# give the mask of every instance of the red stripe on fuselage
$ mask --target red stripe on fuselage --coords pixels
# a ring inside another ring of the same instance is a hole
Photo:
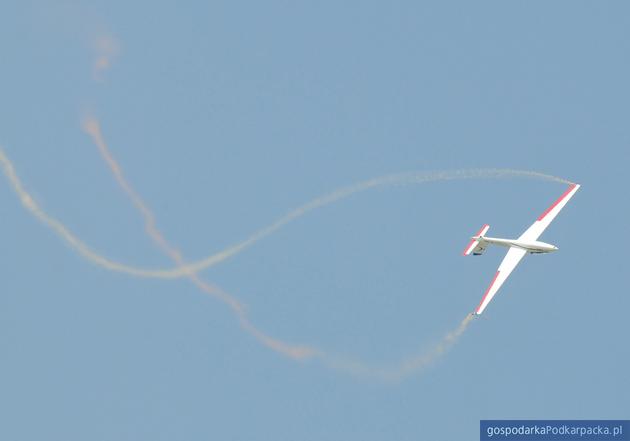
[[[539,221],[543,220],[545,216],[559,204],[563,199],[567,197],[570,192],[576,187],[576,184],[571,184],[568,189],[564,192],[562,196],[555,201],[547,210],[541,214],[537,220]]]
[[[492,281],[484,295],[476,311],[477,315],[478,314],[480,309],[489,293],[491,289],[499,275],[500,271],[497,271]]]

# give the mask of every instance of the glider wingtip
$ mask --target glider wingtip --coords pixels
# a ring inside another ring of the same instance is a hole
[[[577,191],[581,186],[582,185],[575,182],[569,182],[569,190],[567,191]]]
[[[472,251],[473,245],[475,241],[473,238],[467,245],[465,249],[463,250],[462,255],[462,256],[466,256],[470,254]]]

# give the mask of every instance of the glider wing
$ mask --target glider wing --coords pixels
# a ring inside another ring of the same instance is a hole
[[[519,240],[530,241],[534,241],[538,239],[562,209],[577,191],[581,186],[578,184],[571,184],[561,197],[556,200],[550,207],[541,214],[538,218],[519,238]]]
[[[527,251],[521,248],[511,247],[501,263],[492,281],[475,312],[477,315],[481,314],[514,269],[525,255]]]

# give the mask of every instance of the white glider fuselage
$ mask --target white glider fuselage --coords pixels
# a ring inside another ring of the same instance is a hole
[[[541,241],[526,241],[515,239],[509,239],[497,238],[482,236],[473,236],[472,239],[477,241],[509,248],[514,247],[522,249],[532,254],[550,253],[559,249],[555,246]]]

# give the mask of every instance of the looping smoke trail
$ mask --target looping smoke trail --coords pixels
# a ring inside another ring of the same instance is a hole
[[[86,118],[83,123],[84,130],[90,135],[117,182],[142,216],[145,222],[145,231],[155,244],[180,268],[186,268],[186,264],[180,252],[168,242],[157,226],[154,214],[148,207],[144,201],[126,179],[121,168],[112,155],[102,134],[98,121],[94,118]],[[225,303],[237,317],[242,328],[265,346],[281,354],[296,360],[301,360],[312,357],[320,352],[313,348],[301,345],[293,345],[276,339],[268,335],[256,327],[249,319],[242,304],[238,300],[215,285],[202,280],[197,273],[187,271],[186,277],[201,291]]]
[[[201,260],[178,267],[166,269],[150,269],[134,267],[111,260],[93,251],[60,222],[43,211],[24,188],[8,158],[0,147],[0,164],[5,175],[27,210],[55,232],[80,254],[97,265],[109,270],[140,277],[170,279],[184,277],[215,265],[239,253],[293,221],[314,210],[344,199],[361,192],[380,187],[410,184],[419,184],[435,181],[474,179],[488,179],[518,177],[564,183],[572,183],[565,179],[550,175],[531,171],[507,169],[476,169],[430,172],[413,172],[394,174],[376,178],[345,187],[315,199],[291,211],[271,224],[255,232],[248,238]],[[87,131],[94,130],[88,119],[85,127]]]
[[[119,183],[144,217],[146,231],[158,246],[170,256],[176,264],[177,268],[162,270],[150,270],[137,268],[114,262],[96,253],[76,237],[60,222],[43,211],[24,188],[8,158],[0,147],[0,165],[11,186],[27,210],[55,232],[83,257],[104,268],[137,276],[164,278],[187,277],[200,289],[226,303],[236,315],[241,326],[261,343],[277,352],[296,360],[318,358],[328,367],[358,376],[388,381],[397,381],[424,368],[450,349],[466,329],[473,316],[469,314],[455,330],[448,333],[428,352],[407,359],[388,367],[374,367],[362,361],[332,355],[305,345],[292,345],[266,335],[250,322],[241,303],[220,289],[201,280],[196,272],[231,257],[287,224],[313,210],[343,199],[357,193],[378,187],[405,184],[415,184],[433,181],[492,178],[521,177],[568,183],[565,179],[536,172],[506,169],[484,169],[423,173],[403,173],[376,178],[343,188],[313,200],[290,212],[270,225],[256,232],[246,240],[196,263],[187,264],[177,249],[170,246],[157,229],[154,216],[131,186],[125,181],[120,168],[108,153],[96,119],[86,119],[84,129],[92,136]]]

